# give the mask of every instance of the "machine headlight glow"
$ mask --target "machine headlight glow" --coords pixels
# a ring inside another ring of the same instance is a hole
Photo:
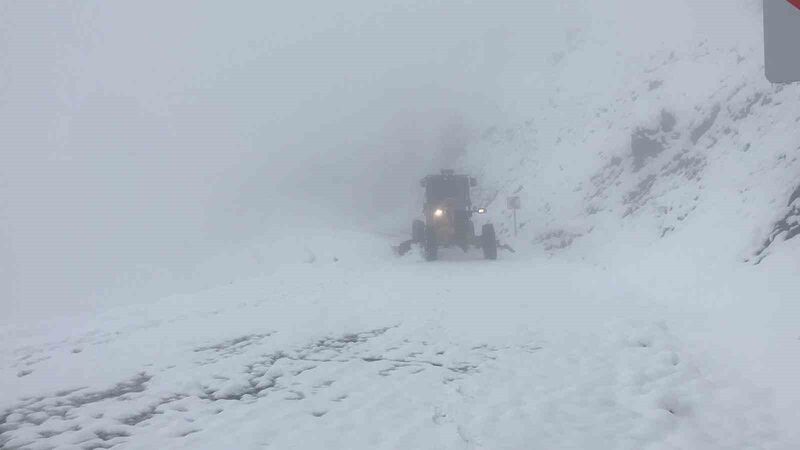
[[[442,217],[444,215],[444,211],[441,209],[436,209],[434,212],[434,216],[437,217]]]

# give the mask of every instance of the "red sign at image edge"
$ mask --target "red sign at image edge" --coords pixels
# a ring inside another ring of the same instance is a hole
[[[797,8],[800,9],[800,0],[787,0],[788,2]]]

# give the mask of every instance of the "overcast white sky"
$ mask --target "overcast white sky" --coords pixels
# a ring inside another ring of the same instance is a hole
[[[224,243],[258,236],[266,223],[303,213],[313,222],[337,210],[342,217],[385,213],[409,204],[419,176],[437,164],[445,129],[469,132],[502,119],[504,98],[515,94],[507,78],[530,74],[514,65],[536,67],[563,36],[563,28],[542,16],[552,16],[552,5],[526,1],[310,1],[248,1],[229,3],[210,1],[47,2],[7,1],[0,6],[0,138],[3,213],[2,268],[2,303],[12,311],[34,308],[57,308],[84,302],[119,273],[141,265],[186,265]]]
[[[0,304],[10,314],[68,310],[87,302],[121,274],[143,265],[171,268],[188,265],[227,244],[257,237],[274,221],[358,222],[409,208],[420,176],[449,161],[441,151],[493,124],[516,120],[521,105],[544,98],[543,84],[552,52],[561,50],[575,29],[602,26],[618,30],[620,40],[658,41],[668,32],[688,39],[715,19],[711,6],[726,4],[721,0],[705,2],[610,1],[606,14],[586,10],[585,0],[543,2],[527,0],[462,0],[234,1],[8,1],[0,2]],[[626,20],[651,8],[668,8],[681,22]]]

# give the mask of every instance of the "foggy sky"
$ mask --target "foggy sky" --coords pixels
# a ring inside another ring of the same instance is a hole
[[[563,49],[572,33],[601,23],[586,1],[571,2],[422,0],[274,1],[76,1],[48,2],[16,0],[0,2],[0,305],[8,314],[45,315],[87,306],[120,274],[144,266],[171,268],[186,266],[227,245],[258,237],[276,222],[298,221],[323,225],[364,226],[377,217],[415,208],[417,180],[427,172],[452,163],[462,145],[490,125],[515,120],[526,103],[541,101],[551,53]],[[619,1],[602,22],[628,36],[649,32],[654,42],[661,38],[643,21],[630,22],[618,14],[634,3]],[[670,10],[693,17],[670,29],[690,39],[707,13],[696,9],[702,3],[677,3]],[[641,11],[665,2],[637,2]]]

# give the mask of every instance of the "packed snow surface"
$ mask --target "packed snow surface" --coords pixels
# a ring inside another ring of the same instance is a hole
[[[726,340],[711,318],[734,308],[732,326],[741,326],[750,310],[730,299],[701,304],[678,285],[672,296],[669,288],[627,278],[624,269],[550,259],[534,252],[504,253],[498,261],[486,262],[478,254],[445,251],[440,262],[426,263],[417,251],[399,259],[390,252],[387,238],[343,232],[338,237],[309,239],[310,246],[267,276],[240,281],[193,295],[171,297],[148,305],[112,308],[100,313],[3,328],[0,376],[0,446],[5,449],[85,448],[300,449],[592,449],[700,449],[793,448],[769,390],[745,378],[716,353],[714,340]]]

